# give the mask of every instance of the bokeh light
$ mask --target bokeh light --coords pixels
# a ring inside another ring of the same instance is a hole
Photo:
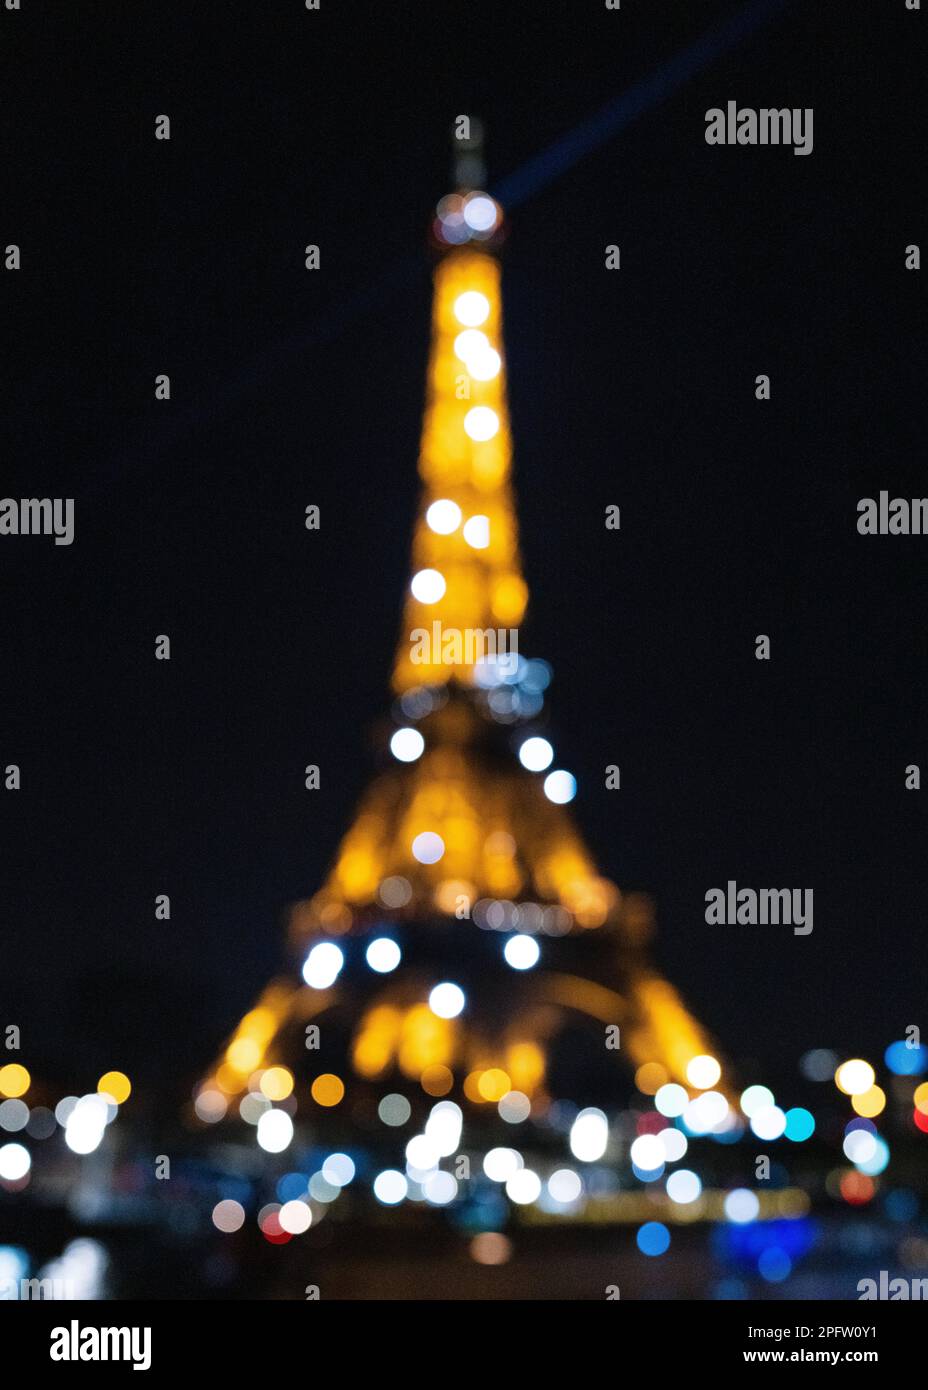
[[[423,753],[425,746],[425,741],[420,731],[411,727],[403,727],[395,731],[391,737],[390,744],[391,751],[398,761],[408,763],[416,761]]]
[[[312,988],[321,990],[328,989],[335,981],[344,965],[344,954],[341,948],[332,942],[320,942],[311,949],[304,964],[302,972],[305,983]]]
[[[667,1227],[661,1222],[651,1221],[640,1227],[636,1235],[636,1243],[641,1253],[650,1257],[660,1256],[666,1252],[670,1245],[670,1233]]]
[[[463,1011],[466,1001],[464,993],[458,985],[450,982],[442,982],[434,987],[429,994],[429,1006],[432,1012],[442,1019],[451,1019],[457,1016]]]
[[[512,968],[521,971],[528,970],[537,964],[540,956],[540,946],[534,937],[522,934],[515,934],[507,939],[504,949],[504,955],[507,962]]]
[[[401,948],[392,938],[380,937],[372,941],[366,949],[365,956],[368,965],[377,973],[383,974],[390,973],[399,966],[402,956]]]
[[[850,1059],[839,1066],[835,1073],[835,1082],[840,1090],[851,1096],[862,1094],[867,1091],[874,1085],[875,1075],[872,1066],[862,1059]]]
[[[543,787],[545,796],[555,804],[565,804],[573,800],[576,794],[576,781],[572,774],[565,770],[559,769],[548,774],[544,780]]]
[[[526,769],[536,772],[542,771],[549,767],[554,757],[554,749],[548,740],[539,736],[534,736],[525,740],[520,746],[518,752],[519,760]]]

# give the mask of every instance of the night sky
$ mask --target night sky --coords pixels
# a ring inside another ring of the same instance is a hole
[[[317,889],[373,763],[371,731],[389,707],[388,678],[407,570],[431,306],[426,224],[450,181],[450,123],[462,111],[484,119],[492,189],[744,4],[624,0],[618,13],[593,0],[557,4],[339,3],[102,3],[23,0],[20,12],[1,11],[4,76],[0,242],[21,245],[22,271],[0,273],[5,345],[0,453],[2,495],[75,497],[76,543],[0,538],[0,763],[22,766],[23,790],[2,793],[0,1024],[22,1027],[24,1060],[35,1072],[84,1090],[113,1065],[162,1094],[180,1094],[285,958],[285,907]],[[859,537],[855,509],[860,496],[925,494],[924,274],[904,270],[904,246],[927,243],[920,121],[928,18],[896,0],[805,1],[776,7],[769,22],[511,210],[504,268],[506,342],[524,563],[532,598],[521,649],[554,664],[549,706],[559,762],[579,777],[576,813],[605,873],[657,899],[656,958],[732,1058],[789,1077],[805,1048],[828,1044],[872,1057],[924,1014],[927,793],[904,790],[905,765],[928,766],[925,712],[928,537]],[[707,146],[704,113],[727,102],[815,108],[814,152]],[[814,888],[815,931],[705,925],[704,893],[730,878],[745,886]],[[154,921],[155,894],[171,894],[172,921]],[[154,661],[156,634],[171,634],[173,660]],[[321,764],[322,790],[304,790],[303,767]],[[755,634],[771,635],[772,661],[754,660]],[[304,270],[305,244],[321,245],[321,271]],[[172,401],[153,399],[159,372],[171,374]],[[622,791],[603,788],[607,763],[622,767]],[[321,531],[303,529],[307,504],[322,507]],[[607,244],[621,245],[622,270],[604,270]],[[771,375],[772,400],[755,400],[756,374]],[[171,142],[153,138],[159,113],[171,115]],[[602,524],[609,503],[621,506],[621,532]]]

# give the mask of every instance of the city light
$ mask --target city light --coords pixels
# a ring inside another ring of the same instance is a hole
[[[399,945],[392,938],[382,937],[376,939],[369,944],[365,953],[366,960],[371,969],[380,974],[387,974],[396,969],[400,963],[402,955]]]
[[[429,1006],[433,1013],[444,1019],[450,1019],[458,1016],[463,1010],[466,1002],[464,992],[456,984],[445,982],[435,986],[431,991],[429,997]]]
[[[540,948],[536,939],[530,936],[518,934],[508,939],[504,948],[504,955],[507,962],[512,968],[521,971],[530,969],[538,962],[540,955]]]
[[[390,740],[391,751],[398,761],[409,763],[417,760],[423,753],[425,746],[425,741],[419,730],[409,727],[404,727],[395,731]]]
[[[542,771],[551,765],[554,755],[554,749],[548,740],[539,736],[534,736],[527,739],[520,745],[518,753],[519,759],[523,766],[527,769],[534,772]]]
[[[344,952],[332,942],[320,942],[311,949],[304,964],[302,972],[305,983],[315,989],[323,990],[329,988],[335,981],[344,965]]]

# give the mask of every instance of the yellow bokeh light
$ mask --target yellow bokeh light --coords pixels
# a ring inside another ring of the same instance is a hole
[[[384,1072],[393,1060],[402,1025],[402,1014],[397,1008],[387,1005],[375,1007],[365,1017],[354,1042],[352,1056],[355,1069],[359,1075],[372,1079]]]
[[[106,1073],[99,1079],[97,1086],[98,1093],[110,1096],[117,1105],[123,1104],[128,1098],[131,1092],[131,1084],[128,1077],[122,1072],[114,1070]]]
[[[266,1098],[272,1101],[280,1101],[285,1099],[292,1093],[294,1086],[294,1078],[289,1069],[283,1066],[273,1066],[264,1071],[260,1079],[260,1090]]]
[[[267,1041],[272,1035],[276,1026],[276,1019],[274,1013],[268,1007],[260,1006],[248,1012],[242,1019],[238,1031],[239,1035],[252,1038],[258,1041]]]
[[[232,1041],[227,1049],[226,1058],[230,1066],[238,1073],[243,1076],[251,1073],[259,1064],[262,1054],[262,1047],[254,1038],[239,1036]]]
[[[223,1062],[216,1071],[215,1078],[216,1084],[227,1094],[235,1094],[244,1089],[244,1082],[241,1074],[227,1062]]]
[[[380,880],[380,866],[366,848],[360,844],[357,848],[348,848],[341,857],[338,868],[340,884],[347,898],[351,901],[358,901],[371,894],[375,889]],[[325,924],[329,932],[338,932],[339,926],[329,915],[330,919]],[[342,932],[350,927],[350,917],[343,917],[340,924]]]
[[[480,1071],[475,1070],[468,1073],[464,1080],[463,1087],[464,1093],[467,1099],[473,1103],[481,1103],[483,1099],[480,1093],[479,1084],[481,1075]]]
[[[511,1044],[507,1047],[505,1056],[506,1070],[513,1087],[531,1096],[543,1080],[545,1072],[545,1054],[541,1046],[532,1041],[520,1041]]]
[[[642,1094],[653,1096],[668,1081],[668,1075],[665,1068],[658,1063],[650,1062],[644,1064],[637,1069],[635,1076],[635,1083]]]
[[[448,1067],[439,1064],[430,1066],[425,1068],[420,1078],[422,1089],[428,1094],[434,1096],[444,1096],[453,1088],[453,1075]]]
[[[491,610],[495,620],[504,625],[516,625],[521,622],[527,602],[527,589],[523,580],[514,573],[502,577],[493,586],[491,602]]]
[[[480,1098],[487,1102],[498,1102],[506,1093],[512,1089],[512,1083],[507,1073],[500,1068],[489,1068],[481,1073],[477,1084],[477,1088]]]
[[[0,1094],[8,1098],[19,1098],[27,1092],[31,1083],[30,1073],[25,1067],[17,1063],[11,1063],[0,1067]]]
[[[398,1050],[398,1059],[401,1070],[410,1078],[419,1078],[426,1067],[443,1065],[447,1067],[453,1059],[454,1043],[456,1032],[454,1021],[439,1017],[424,1002],[413,1006],[408,1010],[403,1020]]]
[[[324,1107],[333,1107],[339,1104],[343,1098],[345,1093],[344,1083],[337,1075],[326,1073],[315,1078],[312,1084],[311,1091],[312,1096],[316,1103]]]
[[[886,1096],[883,1090],[877,1085],[873,1085],[865,1093],[852,1095],[852,1107],[859,1116],[866,1118],[872,1118],[882,1113],[886,1104]]]
[[[913,1100],[915,1108],[924,1114],[928,1115],[928,1080],[917,1086],[914,1093]]]

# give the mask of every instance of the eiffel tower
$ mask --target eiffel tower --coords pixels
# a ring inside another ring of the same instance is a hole
[[[319,892],[292,910],[291,942],[302,972],[272,982],[239,1024],[196,1098],[197,1114],[211,1123],[238,1112],[258,1126],[258,1140],[273,1152],[288,1145],[294,1122],[342,1143],[374,1147],[399,1181],[410,1126],[444,1108],[452,1128],[480,1147],[512,1141],[561,1102],[611,1104],[628,1091],[631,1069],[640,1092],[650,1096],[667,1083],[703,1090],[718,1079],[713,1047],[672,986],[648,962],[651,903],[641,894],[624,893],[599,872],[566,806],[576,786],[542,730],[549,666],[516,650],[526,604],[511,477],[512,448],[505,381],[499,251],[504,231],[503,210],[482,188],[479,152],[470,147],[457,169],[457,191],[439,201],[430,232],[435,258],[431,349],[419,464],[422,492],[412,543],[412,570],[392,677],[395,725],[383,758]],[[405,1169],[423,1182],[431,1167],[412,1156]]]

